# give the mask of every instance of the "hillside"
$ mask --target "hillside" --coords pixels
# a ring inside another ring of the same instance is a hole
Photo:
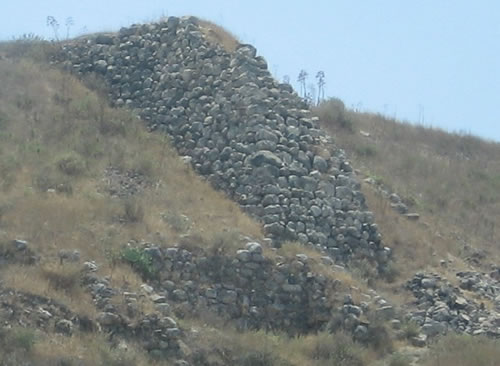
[[[272,80],[265,61],[251,45],[242,45],[226,31],[209,22],[190,17],[124,28],[117,33],[92,35],[60,44],[30,39],[0,44],[0,340],[2,365],[388,365],[493,365],[498,356],[500,273],[497,267],[495,178],[498,145],[467,136],[458,136],[345,110],[339,101],[329,101],[311,112],[291,88]]]
[[[403,240],[398,237],[400,231],[388,226],[386,238],[394,243],[394,249],[401,248],[401,254],[413,259],[419,258],[417,265],[420,269],[426,263],[436,266],[449,255],[462,259],[487,271],[495,269],[500,248],[497,244],[500,234],[497,228],[499,222],[500,206],[497,181],[500,174],[500,144],[483,140],[474,136],[448,133],[438,129],[404,123],[378,115],[346,110],[339,100],[330,100],[315,108],[321,118],[322,126],[335,136],[337,144],[347,151],[364,182],[364,190],[371,199],[371,208],[375,210],[381,226],[386,221],[381,218],[398,211],[398,207],[391,209],[390,204],[384,204],[393,192],[401,198],[403,212],[418,212],[421,218],[417,223],[409,225],[399,216],[398,221],[408,228]]]

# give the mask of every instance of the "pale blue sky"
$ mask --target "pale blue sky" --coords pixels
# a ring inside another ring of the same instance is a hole
[[[117,30],[132,23],[155,20],[163,15],[197,15],[223,25],[245,42],[254,44],[267,61],[273,74],[280,79],[287,74],[295,84],[300,69],[307,69],[312,83],[317,70],[323,70],[326,75],[326,95],[340,97],[347,106],[378,112],[413,122],[418,121],[452,131],[465,131],[500,141],[500,0],[364,0],[269,1],[191,0],[163,1],[147,0],[137,1],[123,0],[119,1],[21,0],[14,1],[0,0],[0,40],[31,32],[50,38],[53,32],[46,26],[46,16],[55,16],[62,24],[67,17],[73,17],[75,24],[69,32],[73,36],[86,32]],[[65,30],[61,26],[60,33],[65,36]]]

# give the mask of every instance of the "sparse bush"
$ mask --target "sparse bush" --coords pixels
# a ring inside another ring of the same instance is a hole
[[[133,247],[125,247],[121,252],[121,257],[124,261],[128,263],[143,276],[146,278],[152,278],[156,272],[153,266],[152,259],[151,255],[150,255],[142,249]]]
[[[391,261],[379,268],[380,276],[386,280],[387,282],[391,283],[395,282],[399,275],[400,275],[400,271],[399,270],[394,262]]]
[[[8,118],[7,114],[0,110],[0,131],[1,133],[3,129],[5,129],[8,122]]]
[[[50,286],[57,290],[66,292],[70,294],[78,291],[80,287],[80,271],[78,267],[74,266],[61,266],[47,266],[41,268],[41,276],[48,281]]]
[[[394,353],[390,358],[388,366],[411,366],[411,364],[408,356],[398,353]]]
[[[355,145],[354,149],[357,155],[366,158],[374,157],[377,153],[377,150],[375,146],[366,144],[367,145],[360,145]]]
[[[337,126],[352,132],[354,131],[353,123],[345,112],[345,105],[340,99],[336,98],[331,98],[325,101],[324,101],[317,106],[313,110],[323,123],[330,125]]]
[[[364,351],[362,347],[357,343],[347,334],[342,332],[339,332],[334,334],[326,333],[321,333],[313,337],[310,342],[305,342],[304,345],[306,354],[312,359],[319,361],[319,365],[340,366],[364,366],[363,355]]]
[[[234,229],[224,229],[223,231],[219,231],[214,234],[209,243],[210,248],[213,254],[223,254],[227,253],[230,248],[234,248],[240,241],[240,232]]]
[[[58,159],[56,163],[59,170],[65,174],[71,176],[80,176],[85,172],[86,168],[86,164],[83,158],[78,154],[74,152],[69,153],[65,154]]]
[[[13,206],[11,202],[5,201],[1,200],[3,201],[0,201],[0,225],[2,221],[2,219],[8,212],[12,210]]]
[[[162,219],[171,227],[176,231],[180,233],[184,233],[188,231],[189,230],[191,226],[191,222],[187,216],[181,214],[181,215],[174,213],[170,212],[166,212],[161,214]]]
[[[277,365],[276,359],[271,353],[255,350],[257,351],[247,353],[242,356],[237,360],[237,364],[243,366],[273,366]]]
[[[378,277],[379,273],[378,274],[376,263],[373,262],[366,258],[354,258],[351,265],[353,273],[359,277],[365,279],[369,281],[374,279]]]
[[[146,177],[150,177],[153,175],[154,169],[153,162],[145,156],[141,156],[136,157],[138,158],[133,162],[131,170],[137,173]]]
[[[222,46],[227,52],[234,52],[240,43],[237,38],[227,30],[220,26],[214,23],[207,20],[196,18],[196,21],[207,38],[208,41],[214,44]]]
[[[2,191],[8,191],[14,184],[16,180],[16,173],[19,166],[19,163],[14,155],[7,155],[0,158],[0,183]]]
[[[37,191],[42,192],[46,192],[50,189],[53,189],[60,193],[63,193],[69,195],[73,194],[73,187],[70,181],[71,178],[65,177],[57,170],[51,166],[43,166],[33,175],[32,182],[33,186]]]
[[[380,355],[384,355],[389,353],[393,351],[393,342],[389,331],[386,325],[379,321],[377,320],[371,322],[370,326],[368,327],[368,331],[364,339],[363,343],[371,348],[375,351]]]
[[[404,322],[403,323],[401,327],[401,328],[403,336],[407,339],[410,339],[418,335],[420,331],[420,329],[419,325],[415,322],[409,320]]]
[[[20,327],[16,327],[11,329],[0,329],[0,347],[5,353],[19,351],[26,352],[31,352],[36,341],[34,330]]]
[[[123,206],[124,212],[123,219],[125,222],[134,223],[142,222],[144,218],[144,209],[142,203],[137,199],[133,197],[128,197],[123,200]]]
[[[23,58],[30,58],[38,62],[43,62],[49,60],[51,56],[55,54],[58,48],[57,44],[43,40],[43,38],[32,33],[24,34],[10,42],[6,42],[0,45],[4,51],[7,57],[16,59]]]
[[[99,132],[104,135],[107,136],[124,136],[126,132],[126,126],[124,122],[123,121],[111,118],[103,118],[103,119],[99,124]]]

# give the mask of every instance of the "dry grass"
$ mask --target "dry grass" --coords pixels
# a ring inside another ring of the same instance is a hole
[[[198,24],[205,35],[208,41],[214,44],[218,44],[222,46],[226,51],[231,53],[234,52],[240,43],[237,37],[233,34],[224,28],[210,21],[204,19],[196,18]]]
[[[323,263],[321,257],[325,255],[315,249],[303,245],[297,242],[285,242],[277,251],[268,251],[268,256],[271,258],[276,258],[277,256],[281,256],[288,260],[294,260],[298,254],[305,254],[308,258],[307,262],[313,272],[326,278],[333,283],[338,283],[336,290],[350,293],[355,301],[359,302],[363,293],[368,293],[368,287],[366,279],[359,276],[355,273],[345,270],[340,267],[332,267],[332,265]]]
[[[159,365],[167,366],[172,364],[168,361],[152,360],[146,352],[133,342],[121,343],[120,348],[112,347],[103,336],[95,334],[85,334],[68,337],[56,334],[49,337],[41,333],[33,332],[29,339],[33,342],[28,353],[22,348],[23,344],[17,345],[14,350],[0,356],[1,365],[12,365],[27,364],[39,366],[62,365],[91,365],[114,366],[133,366]],[[28,339],[25,335],[26,340],[22,343],[27,343]]]
[[[460,336],[451,334],[443,338],[432,347],[430,356],[422,365],[429,366],[498,366],[500,357],[500,344],[498,340],[484,337]]]
[[[3,165],[14,183],[5,188],[1,199],[11,208],[1,216],[4,229],[13,236],[27,239],[46,255],[51,256],[61,249],[79,249],[84,259],[98,259],[105,252],[116,248],[131,238],[157,241],[169,236],[172,246],[184,233],[179,233],[162,220],[162,214],[186,215],[199,234],[205,236],[213,236],[227,228],[237,228],[241,232],[257,238],[262,236],[260,226],[241,212],[238,206],[213,189],[182,162],[171,148],[165,136],[146,132],[145,128],[128,112],[108,108],[95,93],[91,92],[71,77],[29,62],[13,63],[0,61],[0,80],[9,92],[0,94],[0,111],[5,115],[4,128],[0,134],[0,161],[14,160],[17,164]],[[101,191],[104,170],[109,164],[124,171],[131,170],[143,175],[149,184],[143,192],[130,199],[122,200],[110,197]],[[61,182],[72,189],[68,192],[58,193]],[[47,188],[57,192],[47,194]],[[129,220],[119,220],[127,215]],[[141,208],[140,216],[135,208]],[[55,100],[70,100],[68,103]]]
[[[499,224],[500,210],[499,178],[500,174],[500,144],[487,141],[469,135],[451,134],[438,129],[412,125],[374,114],[353,112],[345,109],[336,101],[328,101],[316,108],[316,112],[322,120],[322,124],[336,139],[337,144],[346,151],[363,178],[369,176],[391,191],[398,193],[411,210],[421,214],[421,222],[409,223],[401,216],[392,214],[392,209],[366,186],[364,191],[388,244],[396,249],[396,256],[403,257],[401,268],[424,268],[429,264],[433,265],[449,253],[456,257],[461,257],[465,244],[473,245],[487,251],[494,258],[500,254],[500,248],[495,244],[500,238]],[[367,132],[370,136],[365,136],[359,131]]]
[[[2,243],[18,238],[27,240],[32,251],[41,256],[41,262],[33,266],[5,265],[0,270],[3,285],[57,300],[76,312],[94,318],[97,312],[90,296],[78,283],[82,261],[95,260],[99,266],[99,276],[109,276],[113,287],[136,293],[143,281],[130,266],[118,261],[120,251],[129,240],[171,246],[191,240],[191,246],[210,247],[222,239],[230,252],[240,248],[239,233],[262,240],[261,226],[243,213],[237,205],[218,192],[183,163],[170,145],[166,135],[149,133],[140,121],[128,111],[108,108],[103,90],[91,91],[78,80],[46,65],[23,59],[0,59],[0,226]],[[153,362],[141,353],[120,363],[120,355],[108,350],[101,352],[101,339],[73,337],[69,340],[57,337],[37,342],[33,352],[42,364],[53,364],[62,356],[83,360],[88,364],[144,365]],[[107,192],[105,170],[110,166],[139,174],[146,183],[141,191],[130,198],[111,197]],[[59,263],[58,252],[63,249],[78,250],[81,254],[81,263]],[[164,220],[165,214],[175,217],[186,216],[190,223],[189,231],[179,230]],[[147,298],[139,298],[139,308],[144,313],[154,312],[154,306]],[[142,212],[126,210],[130,199]],[[62,347],[47,346],[52,342],[61,342]],[[87,80],[88,85],[98,86],[95,81]]]
[[[212,315],[209,326],[195,319],[187,320],[184,325],[196,330],[196,337],[192,343],[198,347],[192,351],[200,354],[201,360],[212,364],[225,364],[279,366],[341,366],[345,365],[354,366],[371,365],[378,358],[374,351],[352,341],[351,337],[342,333],[331,334],[324,332],[297,337],[291,337],[281,333],[271,333],[263,331],[251,331],[241,332],[237,331],[230,325],[222,323],[218,325]]]
[[[15,265],[10,265],[1,273],[4,286],[25,292],[53,299],[66,306],[76,313],[94,318],[97,312],[93,305],[91,296],[78,284],[79,278],[79,270],[74,266],[62,266],[58,267],[51,265],[46,265],[34,267],[30,267]]]

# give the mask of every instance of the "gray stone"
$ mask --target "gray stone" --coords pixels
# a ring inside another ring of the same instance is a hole
[[[278,156],[273,153],[269,151],[262,150],[257,152],[253,154],[250,161],[255,166],[261,166],[265,164],[269,164],[271,165],[280,167],[283,164],[281,160]]]
[[[121,320],[119,316],[113,313],[107,312],[102,312],[97,315],[97,320],[101,325],[106,326],[117,326],[121,324]]]
[[[15,250],[19,251],[23,251],[27,249],[28,247],[28,242],[24,240],[18,239],[14,239],[12,243]]]
[[[94,67],[96,72],[101,73],[105,73],[107,70],[108,63],[104,60],[99,60],[95,62]]]
[[[179,301],[183,301],[187,300],[187,294],[184,290],[180,289],[177,289],[173,291],[174,298]]]
[[[409,220],[411,221],[415,221],[419,220],[420,216],[418,213],[407,213],[406,215],[405,213],[405,217]]]
[[[416,336],[411,338],[410,340],[411,344],[415,347],[419,347],[421,348],[426,346],[427,342],[427,335],[423,334],[420,334]]]
[[[99,36],[98,34],[95,40],[96,44],[113,45],[114,41],[114,39],[111,35],[101,34]]]
[[[320,156],[316,155],[313,160],[313,168],[323,173],[327,171],[328,169],[328,164],[326,160]]]
[[[166,302],[166,298],[163,296],[156,294],[154,294],[150,296],[151,301],[158,304],[159,303],[164,303]]]
[[[428,337],[432,337],[436,336],[440,334],[444,334],[447,330],[447,326],[445,324],[435,321],[431,319],[427,319],[424,324],[423,324],[421,329],[423,334],[427,335]]]
[[[73,323],[69,320],[63,319],[56,322],[55,327],[56,332],[61,333],[67,335],[71,335],[72,333],[73,327]]]
[[[246,250],[253,254],[255,253],[260,254],[263,252],[262,247],[259,243],[255,242],[250,242],[246,244]]]
[[[238,250],[237,253],[236,257],[241,261],[243,262],[247,262],[251,260],[251,254],[249,250]]]
[[[169,317],[166,317],[162,319],[162,321],[165,327],[170,328],[175,328],[177,327],[177,323],[173,318]]]
[[[427,289],[431,289],[436,287],[436,280],[431,278],[424,278],[421,283],[422,288]]]
[[[393,306],[389,305],[385,306],[383,306],[379,308],[376,309],[376,313],[378,318],[386,320],[388,320],[394,317],[395,315],[395,310]]]

